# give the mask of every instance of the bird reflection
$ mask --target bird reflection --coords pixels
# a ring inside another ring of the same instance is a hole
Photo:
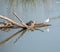
[[[0,22],[0,30],[5,31],[9,29],[15,29],[20,28],[20,30],[11,36],[9,37],[5,40],[1,42],[0,41],[0,45],[2,45],[6,43],[10,40],[14,38],[15,36],[19,35],[19,37],[13,42],[16,43],[26,32],[27,31],[31,30],[30,31],[38,30],[42,32],[44,32],[44,30],[41,30],[41,28],[51,26],[51,24],[47,23],[51,20],[49,19],[48,19],[44,22],[43,23],[39,23],[34,21],[29,21],[28,23],[24,23],[21,18],[20,18],[15,14],[17,13],[13,13],[19,20],[21,23],[17,23],[14,21],[4,16],[1,16],[0,14],[0,18],[1,18],[7,21],[8,22]]]

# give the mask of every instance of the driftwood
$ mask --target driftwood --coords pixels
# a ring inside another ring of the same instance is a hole
[[[47,23],[38,23],[34,21],[29,21],[28,23],[24,23],[21,18],[20,18],[15,14],[17,13],[13,13],[21,23],[17,23],[11,19],[1,15],[0,14],[0,18],[6,20],[8,22],[0,22],[0,30],[4,31],[10,29],[22,28],[20,30],[11,36],[9,37],[5,40],[1,42],[0,41],[0,45],[2,45],[6,43],[13,38],[18,35],[19,35],[19,36],[14,43],[16,43],[18,39],[20,39],[24,34],[27,30],[32,30],[30,31],[39,30],[42,32],[45,32],[39,28],[51,26],[51,24]],[[45,21],[45,22],[49,22],[51,20],[59,19],[60,17],[59,15],[58,17],[54,18],[50,18]],[[19,34],[20,33],[22,34]]]
[[[16,32],[16,33],[9,37],[5,40],[1,42],[0,41],[0,45],[2,45],[6,43],[14,37],[18,35],[17,34],[19,35],[20,36],[16,39],[15,44],[19,38],[20,40],[20,37],[24,35],[24,33],[28,30],[34,31],[35,30],[40,30],[41,32],[45,32],[42,30],[38,28],[44,27],[51,26],[51,24],[43,23],[38,23],[34,21],[31,21],[27,23],[25,23],[20,19],[21,24],[19,23],[17,23],[9,18],[8,18],[4,16],[0,15],[0,18],[6,20],[7,22],[8,23],[2,22],[0,22],[0,30],[4,29],[2,30],[8,29],[12,29],[21,28],[20,31]],[[17,18],[18,18],[16,14],[14,14]],[[17,33],[22,33],[20,34]]]
[[[21,21],[23,20],[19,20],[23,23],[19,24],[21,23],[17,23],[11,19],[4,16],[0,15],[0,18],[6,20],[8,22],[6,23],[4,22],[0,22],[0,29],[3,28],[12,28],[10,29],[19,28],[26,28],[32,30],[32,28],[39,28],[44,27],[52,25],[50,24],[38,23],[37,23],[33,21],[31,21],[25,24],[25,23]],[[15,16],[17,17],[16,14]]]
[[[17,23],[9,18],[8,18],[4,16],[0,15],[0,18],[5,20],[17,26],[22,26],[22,25]]]

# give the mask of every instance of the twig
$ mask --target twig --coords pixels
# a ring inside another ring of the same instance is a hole
[[[20,22],[23,22],[21,18],[20,19],[14,11],[13,13],[17,18]]]
[[[27,28],[29,27],[22,21],[22,19],[17,16],[15,12],[12,14],[14,14],[21,23],[21,24]]]
[[[7,21],[12,23],[13,24],[17,26],[24,26],[22,25],[17,23],[9,18],[8,18],[4,16],[0,15],[0,18],[7,20]]]

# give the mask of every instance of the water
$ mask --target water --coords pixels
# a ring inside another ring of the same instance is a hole
[[[33,20],[38,22],[43,21],[48,18],[51,18],[60,16],[60,0],[0,0],[0,15],[3,15],[8,17],[14,20],[15,21],[20,23],[16,17],[15,19],[15,15],[14,17],[13,13],[15,11],[19,17],[21,17],[24,22],[29,22],[27,21]],[[25,33],[23,37],[16,43],[16,45],[13,44],[13,42],[14,42],[16,38],[15,38],[9,42],[7,44],[0,47],[0,52],[60,52],[60,20],[56,20],[51,22],[52,26],[50,27],[48,28],[50,28],[50,32],[42,32],[38,31],[30,32],[32,31],[27,31],[27,33]],[[5,39],[13,34],[19,30],[20,29],[16,29],[14,30],[9,31],[11,32],[6,32],[0,31],[0,41],[4,40]]]

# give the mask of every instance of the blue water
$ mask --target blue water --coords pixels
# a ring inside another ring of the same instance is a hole
[[[15,16],[11,13],[14,11],[15,9],[15,11],[19,17],[21,17],[24,22],[29,22],[27,21],[33,20],[38,22],[42,21],[42,22],[48,18],[52,18],[56,17],[56,19],[59,15],[60,17],[60,0],[32,0],[34,1],[30,0],[0,0],[0,15],[3,15],[7,17],[12,19],[18,23],[19,22],[20,23],[16,17],[15,19]],[[60,52],[60,19],[57,20],[49,22],[53,25],[50,27],[49,26],[50,32],[45,32],[47,31],[43,32],[38,31],[30,32],[32,31],[27,31],[24,35],[16,44],[15,46],[13,43],[18,36],[12,40],[10,41],[6,44],[2,46],[0,46],[0,52]],[[0,31],[0,42],[9,37],[19,30],[20,29],[16,29],[14,30],[9,31],[11,32],[6,32]]]

